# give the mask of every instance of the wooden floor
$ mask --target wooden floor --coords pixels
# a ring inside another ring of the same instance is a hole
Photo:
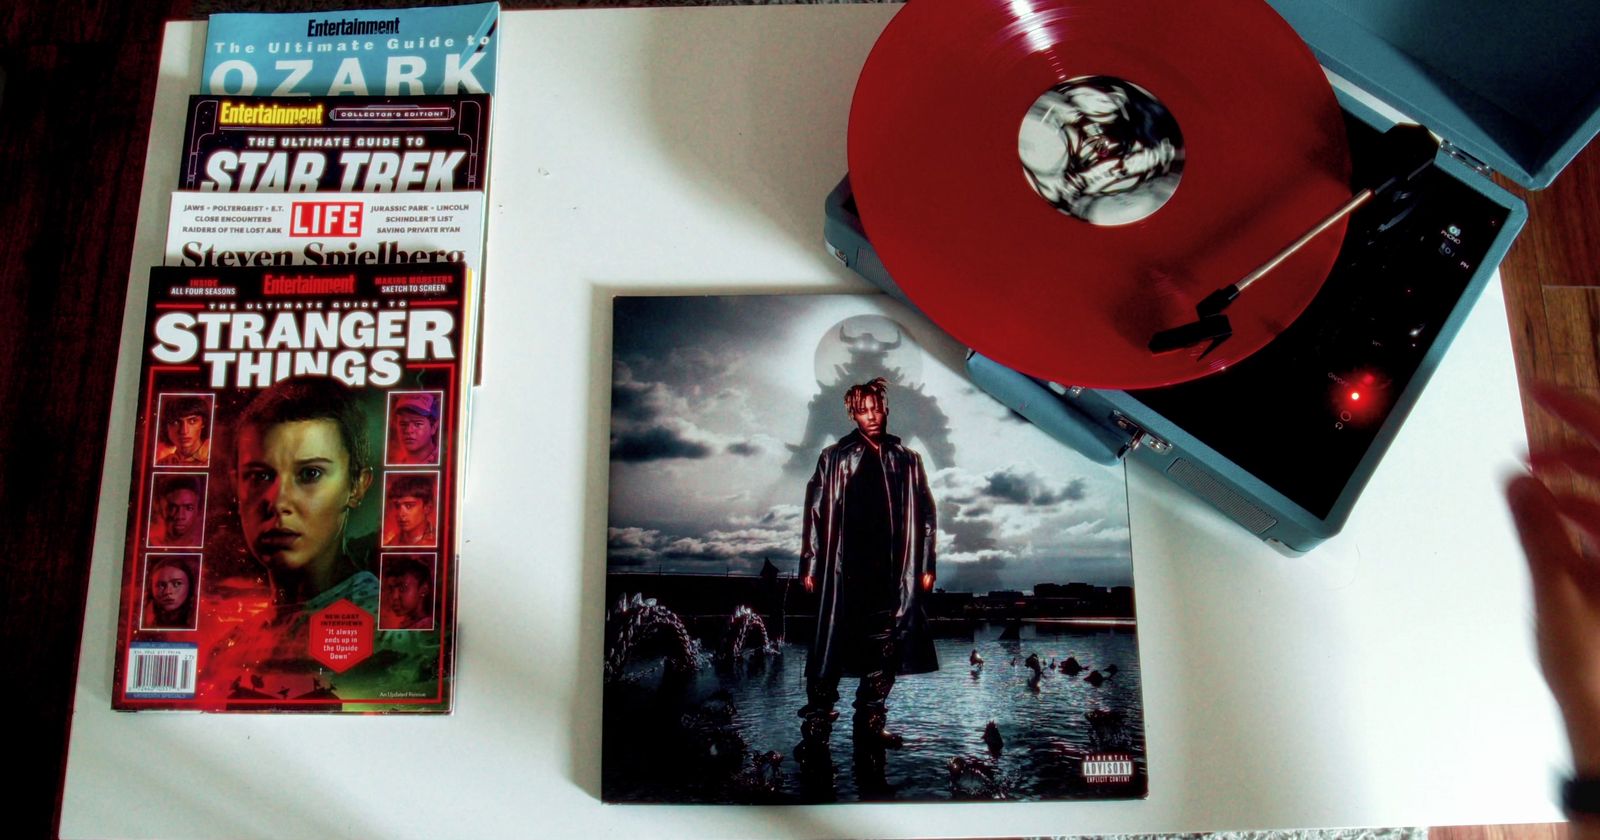
[[[1501,267],[1517,368],[1521,383],[1539,380],[1576,388],[1600,399],[1600,251],[1600,144],[1592,144],[1548,189],[1535,193],[1513,189],[1529,203],[1530,223]],[[1554,446],[1567,438],[1569,433],[1559,422],[1524,400],[1524,414],[1531,448]],[[1600,486],[1587,488],[1600,496]]]
[[[1569,827],[1565,824],[1536,824],[1532,825],[1496,826],[1435,827],[1429,830],[1430,840],[1567,840]]]
[[[0,558],[0,588],[8,608],[0,612],[0,636],[8,650],[5,718],[14,731],[26,733],[7,763],[24,771],[11,790],[7,827],[12,837],[54,836],[104,444],[163,19],[189,17],[203,4],[177,0],[119,1],[12,0],[0,12],[0,353]],[[1591,147],[1548,191],[1528,196],[1532,220],[1503,266],[1519,376],[1524,383],[1540,378],[1600,393],[1600,289],[1600,152]],[[1564,825],[1435,829],[1442,840],[1561,840]],[[1564,432],[1547,417],[1528,412],[1529,437],[1534,446],[1558,440]],[[201,10],[259,8],[246,0],[209,0]],[[663,0],[653,5],[706,5],[706,0]],[[363,4],[279,2],[298,7]],[[574,1],[508,5],[583,5]],[[652,5],[638,2],[589,5]]]

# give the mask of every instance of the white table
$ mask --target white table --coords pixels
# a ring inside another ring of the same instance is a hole
[[[65,837],[524,836],[934,836],[1524,822],[1560,819],[1550,791],[1566,757],[1556,718],[1533,661],[1525,576],[1498,486],[1525,446],[1500,285],[1491,284],[1341,536],[1301,560],[1285,559],[1140,467],[1129,474],[1152,795],[1143,802],[762,808],[603,806],[598,799],[611,294],[638,291],[864,289],[822,251],[822,199],[845,169],[845,123],[855,75],[893,7],[870,5],[510,13],[505,16],[495,126],[486,379],[478,395],[461,581],[457,712],[449,718],[127,714],[109,712],[117,569],[125,520],[138,332],[124,328],[85,625],[61,828]],[[147,266],[158,262],[169,186],[175,182],[185,95],[198,86],[203,24],[172,24],[163,52],[127,312],[138,323]]]

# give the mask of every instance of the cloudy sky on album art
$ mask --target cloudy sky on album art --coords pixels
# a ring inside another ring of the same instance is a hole
[[[1099,466],[1051,439],[969,383],[962,371],[963,348],[914,313],[883,295],[749,295],[716,297],[620,297],[615,300],[608,569],[613,572],[756,574],[768,558],[787,576],[797,569],[804,490],[821,450],[856,428],[844,408],[843,393],[850,385],[884,375],[888,380],[888,431],[921,454],[938,508],[938,587],[953,591],[1029,590],[1037,582],[1085,582],[1105,586],[1132,584],[1124,467]]]

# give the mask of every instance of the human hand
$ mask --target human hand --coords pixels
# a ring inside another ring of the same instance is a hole
[[[1600,777],[1600,643],[1600,554],[1594,549],[1600,537],[1600,501],[1565,482],[1552,487],[1553,479],[1566,476],[1600,482],[1600,403],[1568,391],[1544,385],[1531,388],[1536,403],[1583,435],[1584,443],[1542,450],[1529,455],[1533,474],[1516,477],[1507,486],[1508,501],[1529,563],[1536,616],[1538,648],[1543,672],[1565,720],[1578,776]]]
[[[815,591],[815,577],[809,575],[802,578],[804,588],[807,593],[811,593]]]
[[[923,590],[927,592],[932,590],[935,577],[933,573],[924,573],[921,577],[921,582]]]

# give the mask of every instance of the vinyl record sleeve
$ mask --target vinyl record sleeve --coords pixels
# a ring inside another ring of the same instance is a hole
[[[1055,442],[965,381],[961,348],[914,312],[881,295],[757,295],[730,297],[619,297],[614,302],[602,779],[602,798],[616,802],[766,803],[1141,798],[1147,793],[1144,727],[1124,468],[1096,465]],[[887,579],[900,580],[894,638],[897,677],[883,699],[882,680],[856,678],[874,653],[849,626],[865,592],[881,594]],[[843,401],[848,389],[883,377],[888,412],[878,461]],[[805,714],[812,666],[825,681],[835,669],[821,662],[823,646],[840,658],[838,717],[822,734]],[[887,716],[855,724],[851,696],[858,702]],[[872,541],[887,528],[889,550],[851,548]],[[884,726],[904,742],[894,749],[875,740]]]
[[[118,623],[112,707],[121,710],[380,712],[450,711],[459,505],[457,500],[463,420],[465,267],[458,263],[406,267],[152,268],[134,439],[135,453]]]

